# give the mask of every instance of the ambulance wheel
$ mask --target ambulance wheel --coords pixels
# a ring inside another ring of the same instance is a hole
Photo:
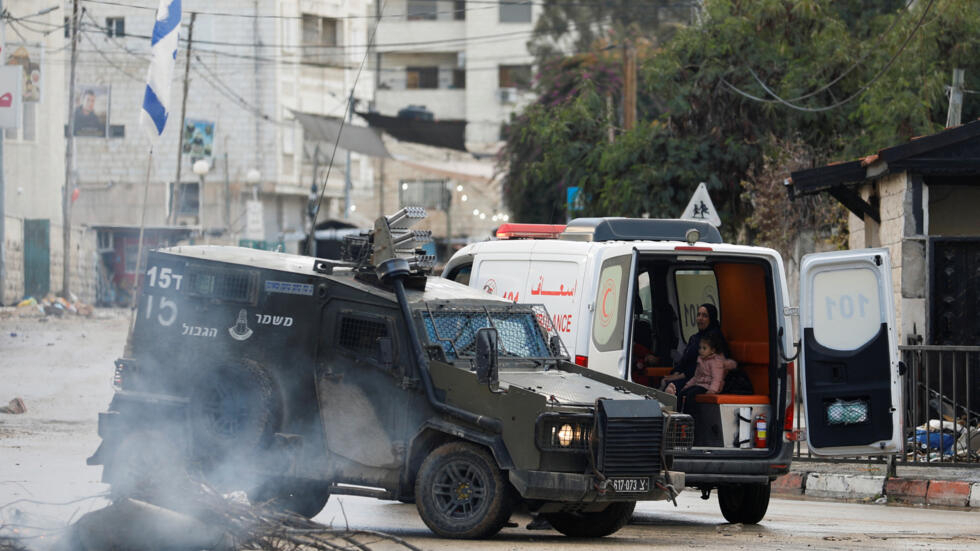
[[[218,462],[225,457],[245,457],[270,440],[281,418],[281,402],[270,375],[256,362],[249,360],[241,360],[234,364],[228,364],[206,369],[194,384],[191,394],[189,408],[191,433],[195,456],[208,462]]]
[[[766,514],[770,499],[771,483],[763,484],[742,484],[724,485],[718,487],[718,499],[721,511],[725,519],[730,523],[755,524],[761,521]]]
[[[423,521],[436,534],[442,537],[465,539],[478,539],[490,537],[500,531],[510,517],[514,503],[513,491],[503,472],[498,468],[494,459],[484,448],[466,442],[451,442],[437,448],[429,454],[423,462],[416,477],[415,496],[417,509]]]
[[[566,536],[580,538],[597,538],[613,534],[627,524],[631,518],[636,504],[635,502],[616,502],[611,504],[605,509],[598,512],[558,513],[542,513],[541,516],[550,523],[552,527]]]
[[[330,497],[330,483],[316,481],[298,480],[270,479],[257,488],[247,492],[250,501],[255,504],[265,506],[273,509],[288,511],[307,518],[313,518],[323,509]]]

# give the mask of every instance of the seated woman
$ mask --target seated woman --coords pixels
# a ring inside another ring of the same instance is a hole
[[[703,394],[717,394],[723,389],[726,373],[736,367],[736,362],[721,355],[717,352],[724,340],[720,331],[715,331],[703,335],[700,340],[699,351],[695,373],[677,393],[675,383],[670,383],[665,390],[671,394],[678,393],[679,410],[684,413],[693,414],[696,395]]]
[[[672,383],[678,388],[685,386],[690,378],[694,375],[698,358],[700,342],[705,334],[717,332],[720,338],[718,345],[717,352],[727,357],[731,354],[727,342],[721,332],[717,308],[709,303],[704,303],[697,309],[696,323],[699,330],[688,341],[683,353],[670,374],[664,377],[661,386],[662,390]]]

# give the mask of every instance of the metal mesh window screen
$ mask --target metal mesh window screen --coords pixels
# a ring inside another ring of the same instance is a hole
[[[253,282],[255,278],[252,273],[244,271],[214,271],[192,270],[188,277],[188,290],[190,294],[240,302],[249,302],[253,294]]]
[[[358,353],[373,353],[377,348],[378,339],[388,336],[387,324],[382,321],[372,320],[350,317],[345,317],[341,320],[338,344],[342,347]]]
[[[478,330],[489,327],[497,328],[498,336],[498,357],[503,358],[547,358],[555,356],[567,355],[562,344],[558,343],[558,350],[553,351],[549,349],[549,336],[556,333],[550,318],[543,307],[537,307],[532,311],[520,311],[466,310],[446,308],[425,311],[422,316],[429,341],[442,346],[448,360],[452,361],[460,357],[470,357],[475,355],[475,337]]]

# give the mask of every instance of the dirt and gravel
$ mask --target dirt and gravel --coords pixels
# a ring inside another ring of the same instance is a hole
[[[0,414],[0,536],[31,534],[24,542],[32,549],[48,549],[67,524],[110,504],[104,496],[108,488],[100,482],[101,467],[88,467],[84,460],[98,448],[97,418],[110,402],[113,361],[122,355],[129,322],[129,310],[97,310],[92,317],[68,317],[20,318],[10,309],[0,309],[0,406],[16,396],[22,398],[28,410],[22,414]],[[693,547],[713,549],[980,549],[980,536],[976,531],[977,512],[774,498],[764,521],[758,526],[729,525],[722,519],[715,496],[705,502],[691,489],[680,496],[678,509],[667,503],[641,503],[630,525],[603,541],[568,539],[551,530],[527,531],[528,515],[514,515],[515,524],[488,541],[464,542],[435,538],[420,520],[414,506],[358,497],[333,497],[315,520],[336,528],[383,531],[399,537],[422,549],[539,549],[553,551],[602,548],[637,549]]]

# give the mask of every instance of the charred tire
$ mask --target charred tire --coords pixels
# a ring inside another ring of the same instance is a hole
[[[569,537],[588,538],[603,537],[614,533],[627,524],[632,516],[636,502],[614,502],[601,512],[549,513],[542,513],[541,516],[551,524],[556,530]]]
[[[288,511],[307,518],[313,518],[323,509],[330,497],[329,483],[300,480],[293,480],[273,479],[266,482],[256,489],[247,492],[249,499],[252,503],[280,510]]]
[[[207,369],[196,382],[190,397],[189,418],[194,455],[208,463],[218,462],[226,456],[245,457],[270,440],[280,421],[281,413],[281,400],[270,375],[256,362],[249,360],[241,360],[235,364],[222,365],[214,369]]]
[[[466,442],[451,442],[437,448],[429,454],[423,462],[416,477],[415,496],[417,509],[423,521],[437,535],[450,538],[475,539],[490,537],[498,532],[510,517],[514,503],[513,491],[503,472],[498,468],[494,459],[484,448]]]
[[[764,484],[744,484],[724,485],[718,487],[718,499],[721,511],[725,519],[731,523],[756,524],[762,520],[766,513],[769,504],[771,488],[770,483]]]

